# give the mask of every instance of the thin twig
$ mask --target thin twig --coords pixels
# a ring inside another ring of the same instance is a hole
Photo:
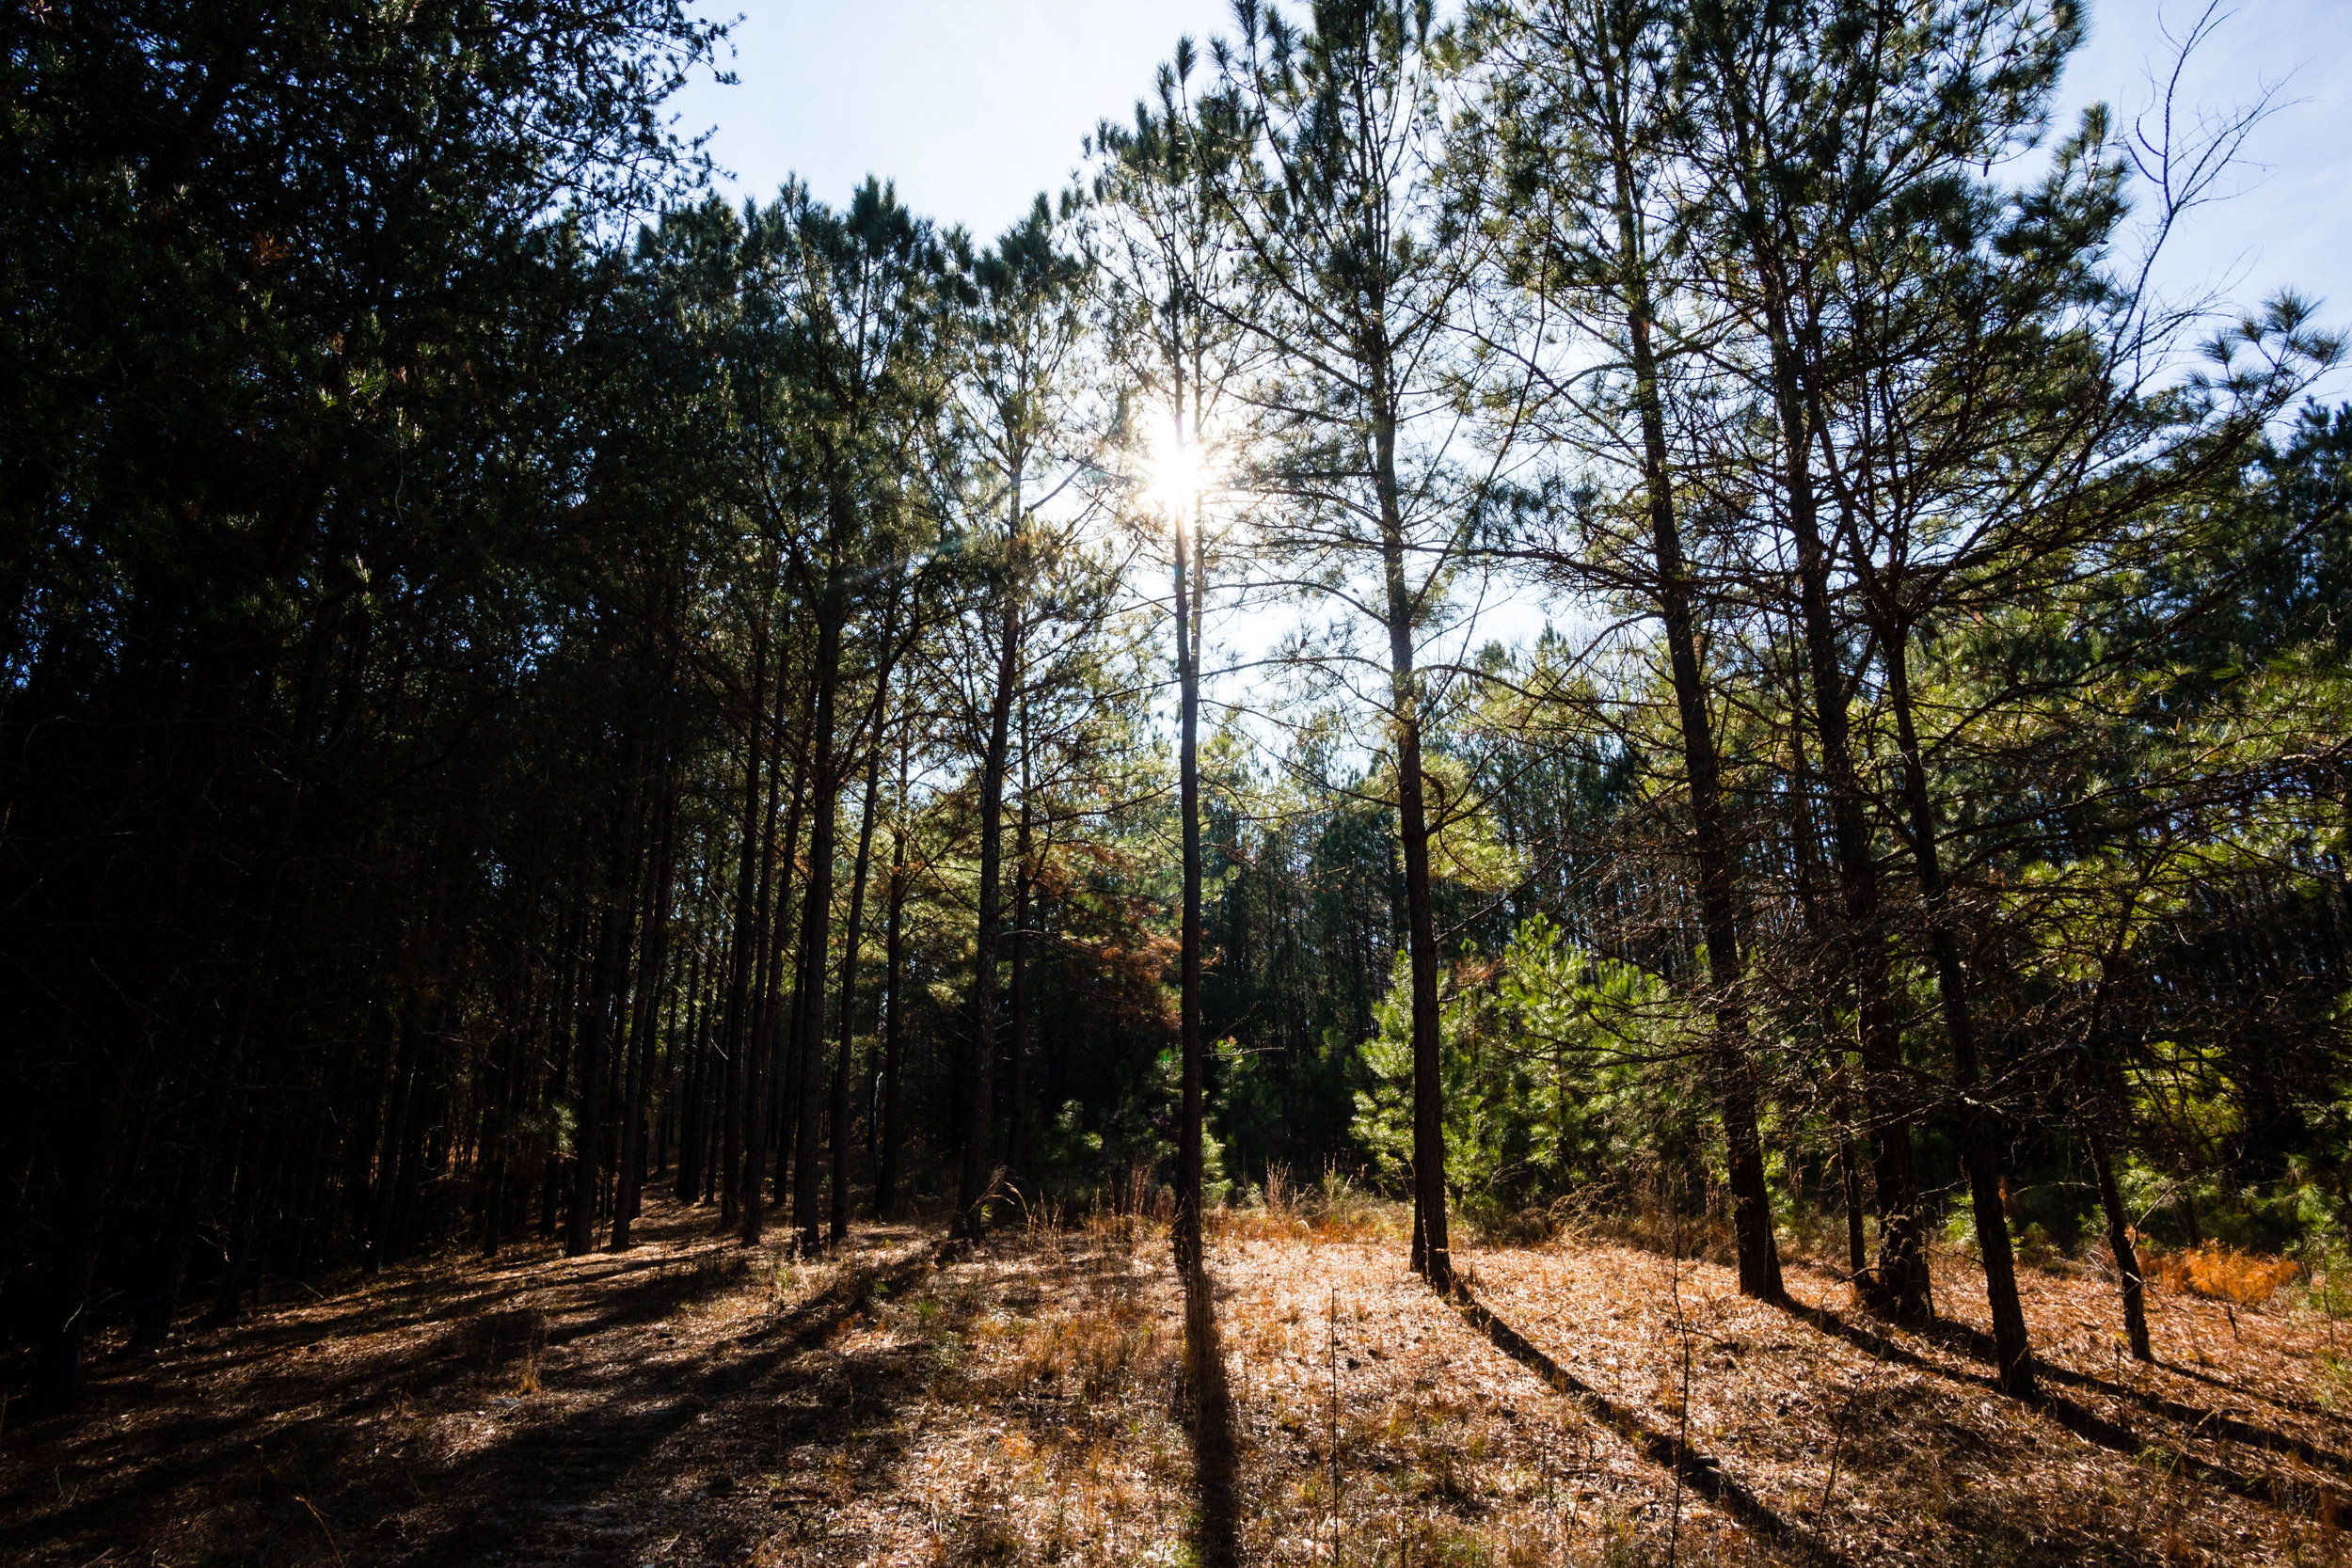
[[[346,1560],[322,1514],[306,1496],[297,1495],[296,1498],[312,1515],[326,1536],[339,1566]]]

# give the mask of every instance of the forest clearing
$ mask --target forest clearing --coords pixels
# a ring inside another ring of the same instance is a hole
[[[2262,1307],[2157,1291],[2158,1365],[2134,1363],[2115,1332],[2112,1286],[2081,1269],[2025,1272],[2023,1295],[2049,1388],[2030,1406],[1996,1392],[1983,1312],[1969,1312],[1960,1259],[1936,1281],[1962,1307],[1929,1333],[1884,1328],[1852,1310],[1834,1272],[1791,1263],[1789,1309],[1743,1299],[1724,1265],[1597,1240],[1463,1249],[1461,1297],[1444,1302],[1403,1266],[1396,1205],[1359,1204],[1339,1220],[1308,1205],[1215,1212],[1208,1236],[1234,1463],[1226,1480],[1205,1470],[1181,1369],[1182,1298],[1164,1224],[1106,1212],[1070,1226],[1007,1228],[976,1249],[941,1244],[938,1227],[861,1227],[840,1255],[810,1267],[712,1235],[690,1210],[659,1206],[631,1251],[565,1259],[541,1247],[489,1263],[421,1266],[187,1338],[151,1363],[102,1362],[83,1421],[13,1421],[0,1474],[0,1556],[31,1564],[948,1564],[1333,1562],[1521,1565],[1705,1562],[2332,1563],[2344,1558],[2338,1510],[2352,1486],[2352,1432],[2335,1321],[2280,1295]]]
[[[2256,179],[2275,154],[2339,208],[2352,137],[2309,134],[2296,80],[2352,107],[2352,10],[2318,0],[2196,0],[2152,22],[2114,0],[755,0],[739,19],[691,0],[35,0],[0,9],[0,1560],[71,1568],[428,1564],[2020,1564],[2335,1563],[2352,1487],[2352,340],[2345,307],[2214,256],[2325,221]],[[897,132],[989,155],[1026,114],[1061,115],[1037,183],[959,213],[914,178],[723,167],[696,103],[760,126],[806,105],[738,71],[737,29],[780,39],[840,102],[818,149]],[[1117,76],[1005,43],[1030,25],[1134,46]],[[2146,46],[2127,97],[2084,89],[2102,19]],[[946,72],[989,104],[959,114],[912,86]],[[2352,231],[2296,264],[2352,280]]]

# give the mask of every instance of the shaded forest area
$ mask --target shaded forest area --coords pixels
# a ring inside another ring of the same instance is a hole
[[[1817,1352],[1998,1390],[1936,1428],[2029,1465],[2002,1421],[2164,1464],[2170,1525],[2001,1537],[2004,1552],[2225,1553],[2228,1509],[2332,1531],[2346,1472],[2334,1329],[2352,1282],[2352,412],[2312,400],[2342,347],[2298,297],[2232,309],[2155,288],[2165,239],[2208,222],[2263,106],[2050,116],[2083,19],[2058,0],[1485,0],[1447,13],[1380,0],[1238,6],[1227,38],[1180,41],[1141,102],[1087,141],[1075,180],[992,242],[930,223],[873,180],[837,207],[798,183],[733,208],[662,104],[726,40],[671,0],[52,1],[0,17],[9,93],[0,257],[0,1323],[8,1386],[51,1446],[192,1345],[321,1345],[411,1291],[421,1323],[532,1291],[686,1267],[771,1333],[830,1340],[905,1269],[955,1275],[971,1323],[1042,1322],[1023,1267],[1109,1314],[1113,1370],[1036,1361],[1178,1422],[1200,1470],[1132,1494],[1195,1512],[1199,1555],[1356,1554],[1343,1515],[1263,1524],[1377,1438],[1334,1400],[1320,1461],[1263,1470],[1289,1417],[1247,1370],[1288,1307],[1248,1292],[1302,1277],[1447,1324],[1595,1420],[1673,1493],[1670,1525],[1571,1539],[1481,1526],[1552,1553],[1682,1551],[1685,1482],[1741,1550],[1895,1550],[1825,1523],[1855,1408],[1772,1406],[1832,1456],[1809,1516],[1701,1440],[1692,1367],[1751,1403]],[[1525,1479],[1430,1481],[1439,1447],[1390,1455],[1397,1561],[1419,1526]],[[1600,1378],[1611,1311],[1679,1349],[1680,1390]],[[939,1551],[1043,1551],[1025,1525],[1002,1549],[931,1518]],[[2198,1380],[2272,1402],[2225,1414]]]

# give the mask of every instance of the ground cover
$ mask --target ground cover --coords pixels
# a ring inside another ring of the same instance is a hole
[[[439,1263],[283,1300],[237,1325],[184,1331],[160,1355],[102,1358],[90,1401],[72,1413],[0,1415],[0,1559],[31,1564],[911,1563],[1351,1562],[1364,1564],[1634,1562],[2322,1563],[2343,1557],[2338,1500],[2352,1491],[2352,1445],[2330,1322],[2280,1295],[2263,1307],[2155,1295],[2156,1369],[2119,1353],[2109,1288],[2091,1274],[2026,1272],[2026,1308],[2048,1370],[2046,1398],[2031,1407],[1997,1395],[1964,1259],[1937,1279],[1942,1323],[1913,1334],[1865,1317],[1827,1273],[1792,1266],[1793,1310],[1741,1301],[1724,1266],[1593,1240],[1466,1249],[1467,1294],[1445,1302],[1410,1276],[1391,1227],[1249,1211],[1220,1217],[1210,1234],[1232,1473],[1203,1474],[1181,1359],[1181,1298],[1160,1227],[1128,1215],[1009,1230],[977,1249],[942,1247],[937,1225],[861,1227],[839,1257],[813,1267],[711,1236],[707,1212],[660,1207],[629,1253]]]

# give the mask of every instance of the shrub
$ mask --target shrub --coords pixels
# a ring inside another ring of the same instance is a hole
[[[2211,1241],[2200,1246],[2170,1253],[2151,1252],[2142,1261],[2147,1279],[2157,1289],[2249,1306],[2263,1306],[2280,1287],[2302,1278],[2303,1266],[2292,1259],[2240,1251]]]

